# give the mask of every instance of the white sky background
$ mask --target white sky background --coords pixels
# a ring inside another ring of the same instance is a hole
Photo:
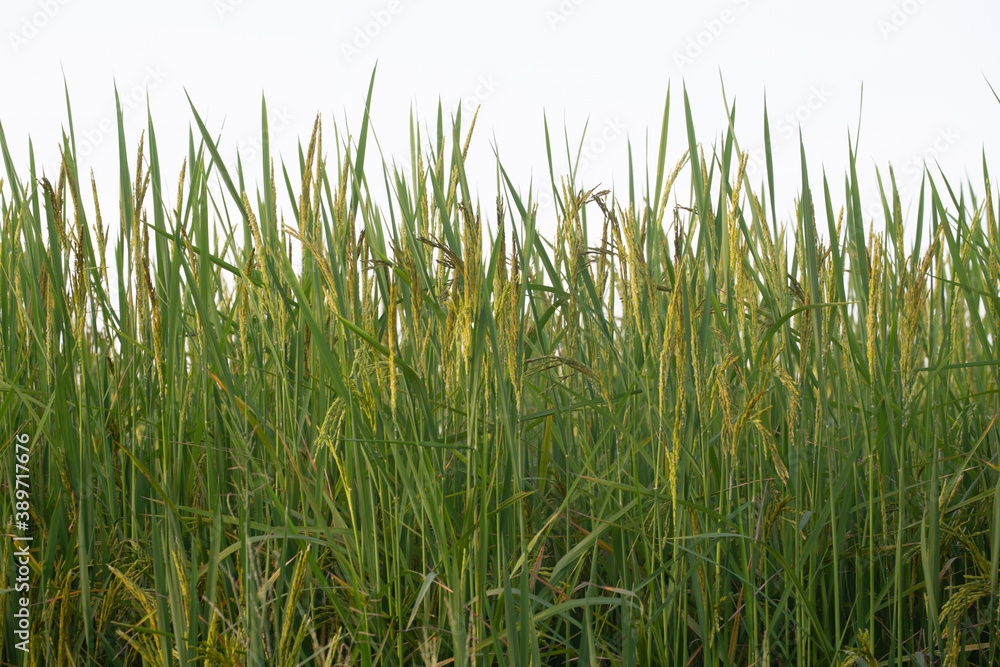
[[[1000,58],[995,46],[1000,7],[997,2],[889,1],[793,2],[789,0],[717,0],[698,3],[591,0],[508,1],[476,4],[454,0],[371,0],[331,3],[300,0],[176,0],[169,3],[67,0],[4,0],[0,15],[0,116],[20,177],[27,178],[29,134],[41,168],[52,178],[58,169],[58,144],[66,119],[62,73],[69,85],[82,175],[96,171],[105,219],[115,221],[118,175],[113,84],[116,80],[126,111],[126,139],[130,164],[146,120],[146,93],[150,101],[167,193],[173,193],[193,121],[185,89],[214,134],[222,130],[222,153],[231,164],[239,147],[249,174],[259,175],[260,99],[266,95],[277,174],[283,157],[292,173],[297,169],[297,142],[307,143],[315,113],[323,114],[326,154],[334,151],[333,120],[347,121],[356,140],[369,79],[377,60],[372,125],[385,156],[402,164],[409,155],[410,109],[432,138],[439,98],[448,121],[461,99],[466,128],[475,103],[482,105],[469,157],[470,180],[490,227],[495,223],[496,172],[493,143],[516,187],[549,189],[542,114],[548,114],[558,177],[567,171],[562,131],[567,130],[574,149],[589,118],[580,185],[614,187],[620,200],[628,199],[627,140],[631,140],[637,165],[637,190],[644,181],[647,141],[652,181],[666,88],[672,89],[667,161],[671,168],[686,148],[682,85],[688,86],[698,139],[709,153],[727,124],[719,76],[737,107],[737,138],[752,153],[750,171],[758,184],[763,177],[763,102],[766,89],[771,124],[780,223],[790,224],[801,183],[797,131],[802,126],[814,197],[822,197],[822,168],[830,178],[835,211],[843,204],[849,130],[854,135],[864,83],[859,165],[867,222],[881,217],[874,170],[893,163],[905,207],[918,192],[922,159],[937,160],[953,185],[968,178],[982,197],[982,150],[996,174],[1000,174],[1000,107],[986,81],[1000,92]],[[550,202],[538,214],[541,233],[554,238],[554,211]],[[384,191],[378,161],[365,169],[376,192]],[[675,187],[675,200],[688,205],[688,190]],[[290,218],[284,187],[279,186],[279,200]],[[827,225],[821,208],[816,217],[821,232]]]

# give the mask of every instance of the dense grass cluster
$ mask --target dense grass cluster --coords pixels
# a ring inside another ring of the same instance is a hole
[[[11,539],[3,538],[3,664],[206,665],[995,664],[1000,657],[997,593],[1000,528],[997,417],[1000,236],[985,161],[983,198],[926,174],[914,218],[904,221],[891,169],[882,192],[884,220],[862,219],[854,148],[840,195],[824,176],[822,194],[809,190],[804,153],[796,218],[785,225],[776,217],[770,149],[765,183],[752,184],[731,129],[710,155],[697,142],[686,95],[684,149],[668,161],[665,109],[655,176],[629,173],[628,192],[607,192],[549,167],[559,226],[555,240],[537,234],[535,196],[519,191],[498,164],[501,197],[485,216],[470,197],[464,161],[473,132],[456,117],[448,133],[439,110],[435,137],[413,126],[409,172],[364,173],[368,114],[354,143],[337,138],[334,165],[327,160],[319,118],[297,165],[275,178],[263,108],[262,191],[247,194],[242,166],[231,175],[199,114],[176,189],[168,192],[151,120],[143,139],[126,141],[119,114],[121,204],[110,222],[106,205],[89,220],[82,202],[97,186],[80,179],[71,113],[58,177],[18,174],[0,128],[6,179],[0,187],[0,422],[4,518],[13,511],[14,436],[26,432],[32,443],[32,652],[14,650]],[[691,186],[682,206],[670,188],[682,173]],[[107,248],[110,225],[120,224],[120,242]],[[391,206],[372,203],[383,190]]]

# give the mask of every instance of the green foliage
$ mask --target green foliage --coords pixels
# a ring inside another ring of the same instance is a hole
[[[292,178],[283,167],[292,223],[284,223],[262,106],[262,192],[246,194],[243,170],[231,175],[199,114],[174,198],[166,188],[151,120],[132,163],[119,113],[120,242],[107,249],[107,221],[85,217],[71,116],[57,179],[18,175],[0,127],[7,182],[0,186],[0,428],[4,461],[13,462],[15,433],[32,437],[33,588],[31,664],[397,665],[726,664],[985,664],[999,659],[1000,482],[997,438],[1000,233],[984,160],[984,198],[925,175],[915,220],[916,242],[907,247],[895,179],[882,189],[884,235],[865,229],[853,152],[839,213],[824,175],[822,194],[811,192],[803,158],[797,217],[789,229],[776,221],[769,146],[767,182],[755,190],[731,130],[710,156],[699,145],[685,92],[686,149],[674,168],[666,159],[668,116],[664,111],[654,186],[636,196],[630,167],[628,200],[549,170],[559,223],[554,241],[537,234],[535,196],[522,194],[498,165],[501,195],[490,223],[471,199],[464,161],[472,134],[458,114],[448,135],[439,108],[436,137],[413,126],[409,173],[387,170],[373,182],[364,171],[369,109],[355,144],[340,141],[328,162],[319,118]],[[2,583],[4,664],[29,664],[14,647],[10,573]],[[690,206],[671,205],[672,185],[685,170],[691,178]],[[13,463],[5,465],[4,517],[12,513]],[[383,211],[372,200],[383,186],[391,204]],[[210,194],[209,182],[221,183],[224,202]],[[588,215],[603,232],[590,239]]]

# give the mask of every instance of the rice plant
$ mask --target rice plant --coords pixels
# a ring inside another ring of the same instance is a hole
[[[360,132],[326,134],[319,118],[296,164],[273,164],[263,103],[260,189],[248,188],[243,164],[232,174],[194,104],[187,159],[167,172],[160,162],[152,119],[141,137],[126,137],[119,111],[119,209],[97,200],[97,175],[80,175],[70,108],[56,177],[17,169],[0,125],[6,179],[0,181],[0,415],[5,533],[15,535],[15,447],[19,433],[31,440],[30,652],[18,650],[13,539],[2,540],[2,663],[24,665],[814,665],[995,664],[1000,658],[1000,475],[997,432],[1000,233],[985,157],[981,190],[925,173],[914,217],[904,219],[892,169],[879,173],[884,219],[863,219],[855,154],[841,187],[822,177],[822,191],[812,192],[803,148],[801,174],[775,174],[768,138],[766,180],[753,184],[731,128],[709,153],[698,140],[685,91],[681,150],[667,151],[670,94],[665,105],[654,173],[628,173],[628,192],[610,191],[554,167],[548,126],[549,182],[559,224],[553,239],[538,233],[537,191],[520,189],[497,163],[500,197],[485,208],[471,198],[465,160],[475,129],[460,110],[448,126],[439,107],[434,132],[412,121],[410,169],[365,173],[371,87]],[[802,183],[794,220],[779,221],[773,194],[777,177]]]

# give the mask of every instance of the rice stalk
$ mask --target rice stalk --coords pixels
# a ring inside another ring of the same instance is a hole
[[[91,248],[71,140],[64,143],[58,177],[22,179],[5,158],[0,198],[0,383],[8,390],[0,418],[7,432],[32,437],[32,519],[43,602],[32,615],[35,664],[359,664],[392,667],[426,659],[428,664],[818,664],[988,662],[1000,654],[993,589],[998,549],[995,325],[998,237],[991,190],[983,200],[929,173],[914,215],[895,187],[885,203],[885,235],[864,220],[854,152],[842,202],[824,185],[822,207],[804,177],[796,214],[783,221],[771,192],[780,172],[755,185],[732,129],[714,144],[699,144],[689,113],[682,155],[672,155],[662,134],[654,187],[632,172],[627,200],[579,179],[569,144],[567,172],[551,164],[554,211],[541,211],[498,164],[497,212],[481,213],[465,169],[472,129],[411,127],[410,170],[387,181],[388,208],[376,204],[364,169],[369,132],[342,133],[328,162],[319,117],[294,169],[264,155],[256,201],[244,173],[228,173],[219,145],[192,105],[198,128],[181,167],[176,200],[166,203],[153,125],[143,132],[134,168],[120,149],[119,244],[108,258],[106,207],[98,205],[96,244]],[[588,212],[602,214],[600,241],[589,242]],[[535,226],[554,212],[556,238]],[[672,189],[690,173],[690,201]],[[0,642],[2,660],[21,660]]]

